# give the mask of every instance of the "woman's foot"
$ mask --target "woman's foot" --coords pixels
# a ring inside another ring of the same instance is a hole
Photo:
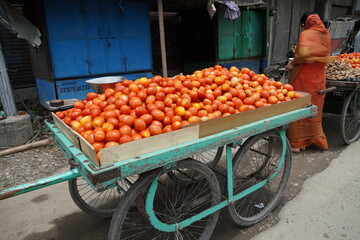
[[[295,153],[300,153],[300,148],[291,148],[292,152]]]

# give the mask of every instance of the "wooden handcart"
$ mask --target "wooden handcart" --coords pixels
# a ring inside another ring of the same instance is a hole
[[[188,141],[140,154],[134,153],[132,157],[127,157],[118,162],[116,158],[112,163],[99,166],[90,157],[85,154],[82,145],[65,135],[59,127],[49,120],[46,124],[56,143],[68,158],[71,169],[67,172],[33,182],[0,191],[0,200],[68,180],[70,193],[75,203],[85,212],[100,217],[112,217],[108,239],[209,239],[217,222],[220,209],[227,207],[231,218],[240,226],[249,226],[262,220],[271,212],[281,198],[290,174],[291,164],[291,155],[290,146],[286,137],[286,126],[290,123],[304,118],[316,116],[317,106],[308,105],[311,97],[307,96],[306,101],[299,99],[262,108],[214,120],[219,121],[214,126],[210,120],[206,122],[189,126],[190,132],[195,131],[198,137]],[[226,171],[224,187],[220,187],[217,171],[212,170],[220,159],[224,150]]]
[[[326,87],[335,89],[335,91],[327,94],[324,105],[324,112],[332,113],[341,115],[340,122],[341,136],[343,140],[347,145],[359,139],[360,135],[360,79],[345,79],[343,80],[326,80]]]

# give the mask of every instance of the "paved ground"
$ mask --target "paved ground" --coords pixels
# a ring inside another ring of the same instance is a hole
[[[232,239],[239,239],[246,240],[256,236],[256,240],[263,239],[360,239],[359,229],[355,227],[360,225],[358,216],[360,207],[356,199],[360,199],[358,191],[359,187],[359,171],[360,158],[357,152],[360,147],[358,142],[347,147],[341,142],[338,125],[339,117],[327,114],[324,118],[324,129],[329,140],[329,150],[322,151],[314,147],[293,156],[293,163],[291,175],[283,197],[279,205],[268,218],[260,223],[250,227],[240,227],[234,224],[225,211],[221,212],[220,218],[212,238],[213,240]],[[22,195],[0,201],[0,225],[1,239],[7,240],[29,240],[36,239],[72,240],[93,239],[100,240],[105,239],[110,221],[93,217],[81,212],[73,202],[69,194],[66,182],[55,185]],[[14,170],[19,181],[23,182],[27,175],[22,176],[16,165],[27,165],[27,158],[22,155],[13,155],[15,168],[9,159],[6,160],[7,164],[0,164],[0,170],[4,172],[11,167],[10,175]],[[12,181],[2,186],[12,185],[17,180],[12,178],[3,178],[2,181]],[[47,165],[46,155],[42,156],[41,151],[36,154]],[[68,167],[57,168],[58,172],[67,171]],[[328,219],[339,220],[336,222],[327,222]],[[36,168],[36,164],[30,164],[31,168]],[[323,214],[317,211],[324,210]],[[304,235],[307,230],[309,235]],[[39,164],[39,169],[43,166]]]
[[[279,214],[279,223],[274,227],[256,236],[251,240],[286,240],[290,239],[295,240],[318,239],[341,240],[355,240],[360,239],[360,159],[359,151],[360,147],[360,141],[357,141],[341,153],[339,157],[333,160],[328,168],[322,172],[317,174],[306,181],[299,195],[283,207]]]

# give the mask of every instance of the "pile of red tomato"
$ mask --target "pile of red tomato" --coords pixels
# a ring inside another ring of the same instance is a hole
[[[360,53],[357,53],[353,52],[355,53],[350,53],[342,54],[338,55],[338,59],[342,62],[346,62],[350,64],[353,68],[360,68]]]
[[[175,130],[185,125],[263,107],[301,97],[299,93],[293,91],[293,87],[289,84],[284,84],[268,79],[264,74],[256,74],[248,68],[239,69],[235,67],[228,69],[216,64],[216,66],[197,71],[190,75],[179,75],[173,78],[164,78],[158,75],[151,78],[141,78],[134,81],[127,80],[117,83],[113,89],[107,89],[104,93],[100,94],[89,92],[84,100],[76,102],[73,108],[55,113],[65,123],[80,134],[92,145],[97,153],[98,160],[100,160],[99,149],[113,146]]]

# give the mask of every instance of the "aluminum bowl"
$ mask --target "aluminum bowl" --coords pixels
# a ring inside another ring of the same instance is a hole
[[[115,84],[122,81],[126,79],[125,77],[119,76],[110,76],[108,77],[103,77],[86,80],[85,82],[91,86],[89,87],[92,87],[96,93],[104,93],[105,90],[109,88],[114,88]]]

